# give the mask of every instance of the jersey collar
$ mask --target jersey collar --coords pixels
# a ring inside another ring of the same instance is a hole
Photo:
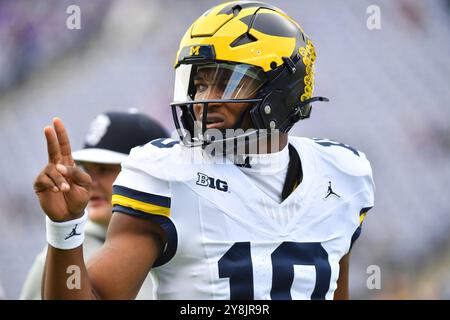
[[[260,154],[238,155],[236,157],[235,162],[238,167],[245,172],[252,173],[257,173],[265,175],[270,175],[275,174],[281,171],[286,169],[289,163],[289,153],[287,145],[280,151],[275,153]]]

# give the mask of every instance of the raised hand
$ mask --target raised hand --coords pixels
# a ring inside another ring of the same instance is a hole
[[[48,163],[37,177],[34,183],[34,189],[43,210],[50,219],[54,221],[65,221],[75,219],[81,217],[88,202],[92,182],[89,175],[76,166],[71,154],[71,150],[69,138],[66,130],[62,122],[59,118],[53,118],[53,126],[48,126],[44,128],[44,133],[47,141]]]

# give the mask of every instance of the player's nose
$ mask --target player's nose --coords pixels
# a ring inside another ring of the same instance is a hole
[[[213,113],[219,112],[220,108],[225,104],[221,103],[218,103],[219,102],[215,103],[210,103],[208,106],[208,113],[212,113],[215,112]]]

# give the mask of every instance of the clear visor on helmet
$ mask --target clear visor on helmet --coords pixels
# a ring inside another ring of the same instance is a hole
[[[254,98],[256,94],[266,81],[266,77],[264,71],[257,67],[245,64],[214,63],[198,65],[182,64],[176,69],[175,79],[174,102],[181,102],[211,100],[221,100],[244,99]]]

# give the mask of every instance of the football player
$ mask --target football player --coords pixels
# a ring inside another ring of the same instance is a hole
[[[157,294],[160,299],[342,299],[348,298],[348,254],[361,229],[361,223],[374,201],[374,188],[370,164],[363,153],[345,144],[323,139],[317,140],[287,136],[295,122],[309,117],[312,102],[328,100],[313,96],[315,52],[313,44],[297,23],[278,8],[266,3],[239,1],[219,5],[207,11],[192,24],[181,41],[175,64],[175,91],[172,112],[180,140],[160,139],[132,150],[114,184],[112,201],[114,213],[103,249],[85,267],[81,248],[86,205],[91,181],[73,165],[68,136],[61,121],[57,119],[45,131],[50,162],[35,182],[35,190],[47,218],[47,239],[49,243],[43,293],[46,298],[79,299],[134,298],[146,275],[152,267],[159,281]],[[81,286],[76,290],[68,290],[66,269],[71,265],[81,266]],[[76,228],[79,235],[64,239]]]

